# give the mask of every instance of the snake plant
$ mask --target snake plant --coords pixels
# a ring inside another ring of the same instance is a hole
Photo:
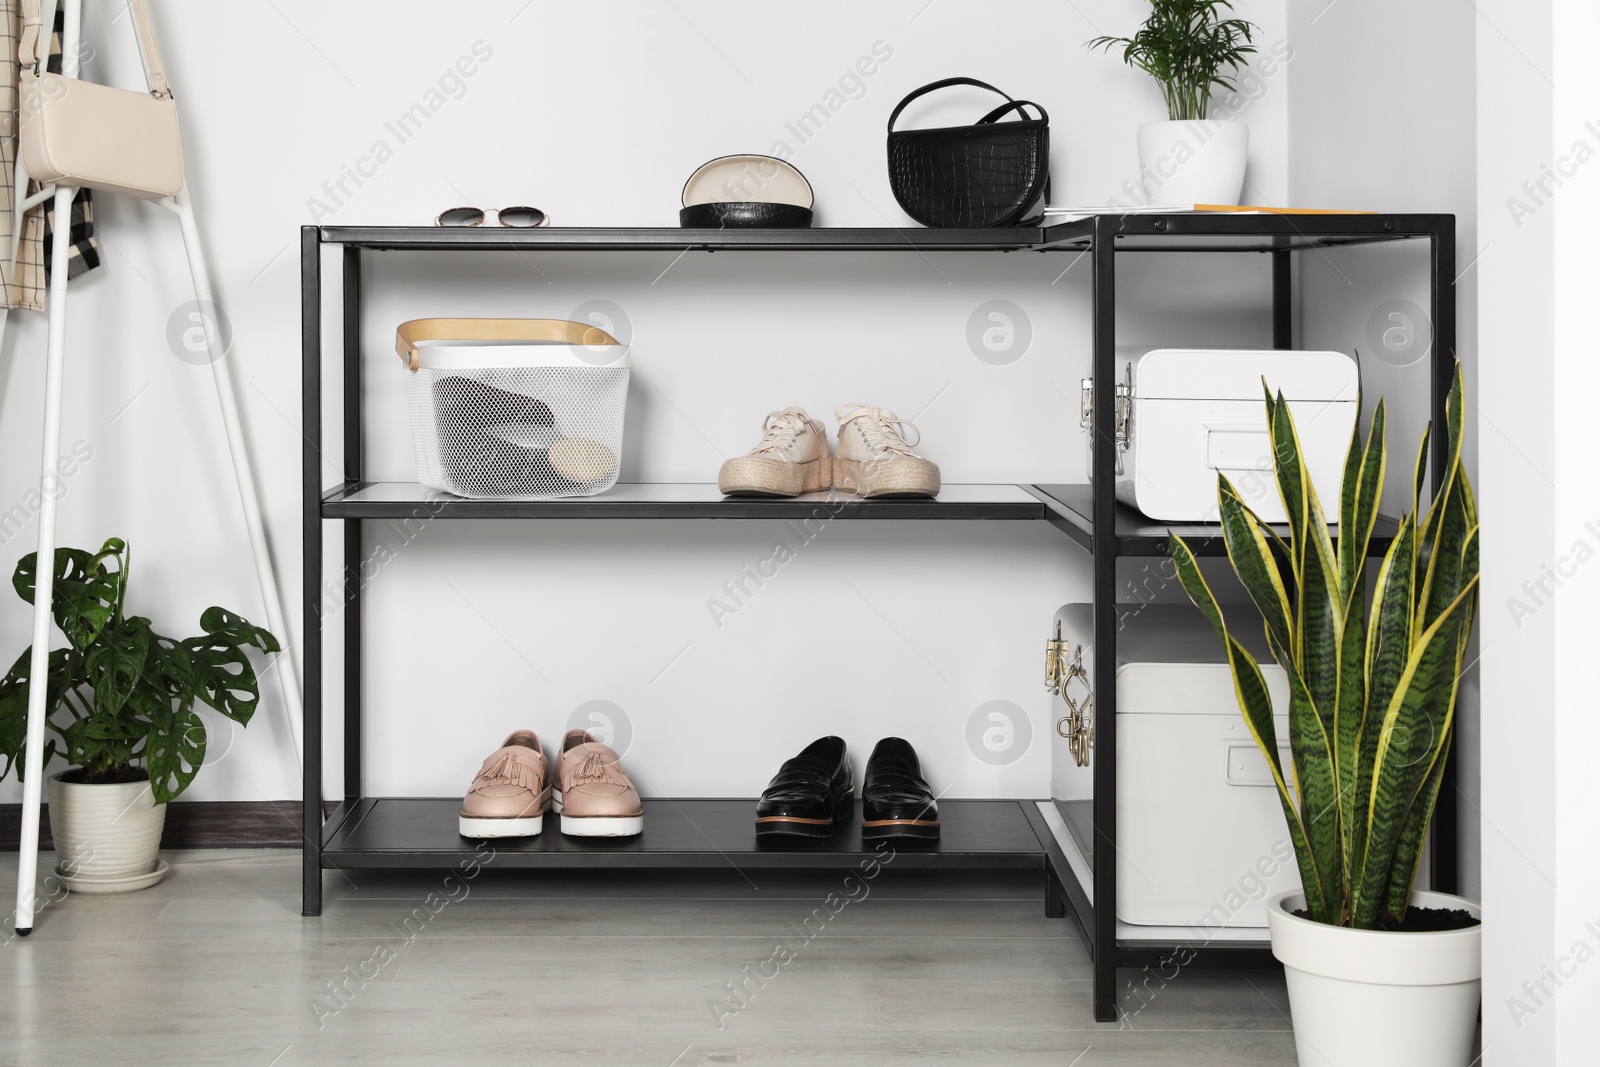
[[[1181,583],[1223,640],[1243,716],[1272,771],[1298,862],[1308,917],[1327,924],[1365,929],[1393,927],[1405,914],[1451,742],[1457,690],[1478,601],[1479,525],[1473,493],[1462,462],[1463,390],[1459,363],[1446,407],[1447,461],[1426,514],[1419,517],[1430,434],[1425,431],[1415,466],[1411,503],[1382,559],[1369,599],[1367,558],[1386,472],[1385,411],[1380,400],[1363,443],[1358,419],[1343,472],[1337,544],[1308,475],[1290,410],[1281,393],[1265,397],[1278,486],[1289,519],[1286,539],[1260,521],[1225,476],[1218,475],[1221,527],[1230,563],[1258,609],[1273,656],[1288,677],[1292,786],[1279,765],[1273,706],[1260,666],[1232,635],[1190,545],[1174,536],[1172,552]]]

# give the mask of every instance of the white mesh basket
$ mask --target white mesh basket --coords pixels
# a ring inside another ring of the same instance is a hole
[[[397,350],[405,364],[418,481],[427,486],[468,498],[545,497],[595,495],[613,486],[619,475],[629,368],[628,349],[603,331],[582,323],[531,319],[422,319],[404,323],[397,329]]]

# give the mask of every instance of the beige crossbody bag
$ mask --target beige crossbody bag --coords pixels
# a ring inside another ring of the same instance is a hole
[[[147,92],[124,90],[46,72],[51,36],[38,0],[23,0],[23,21],[20,42],[20,158],[29,176],[42,185],[63,184],[151,198],[176,195],[183,185],[184,171],[177,108],[165,77],[146,0],[129,0],[149,87]],[[51,22],[56,4],[50,0]]]

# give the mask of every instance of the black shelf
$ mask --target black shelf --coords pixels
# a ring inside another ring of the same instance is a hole
[[[433,226],[331,226],[318,229],[321,242],[356,249],[416,251],[835,251],[921,252],[936,251],[1085,251],[1093,246],[1097,225],[1114,240],[1116,251],[1271,253],[1425,238],[1448,216],[1424,214],[1252,215],[1217,212],[1188,213],[1108,215],[1028,227],[998,228],[849,227],[788,229],[688,229],[672,227],[555,227],[522,230],[503,227],[450,228]]]
[[[1227,555],[1219,524],[1163,523],[1151,519],[1119,501],[1116,505],[1114,549],[1117,556],[1166,556],[1171,552],[1171,533],[1182,537],[1199,557],[1218,557]],[[1093,521],[1094,495],[1092,486],[1085,484],[1052,484],[1031,486],[1048,509],[1048,520],[1087,550],[1094,551],[1095,534]],[[1369,556],[1380,557],[1386,552],[1398,530],[1397,522],[1380,515],[1369,543]],[[1272,529],[1287,538],[1288,527],[1274,524]]]
[[[938,498],[863,498],[836,490],[790,498],[724,497],[713,483],[622,483],[597,496],[537,499],[468,500],[408,482],[352,482],[341,484],[322,495],[321,515],[333,519],[405,519],[427,517],[463,519],[721,519],[820,520],[837,519],[944,520],[1040,520],[1046,513],[1038,497],[1022,487],[1009,484],[954,484],[944,486]]]
[[[1251,253],[1277,253],[1433,238],[1444,227],[1454,228],[1454,215],[1430,213],[1382,214],[1248,214],[1217,212],[1112,215],[1058,224],[1045,230],[1047,244],[1065,244],[1086,249],[1093,247],[1093,229],[1098,221],[1103,235],[1111,238],[1112,252]]]
[[[307,828],[302,870],[303,912],[320,915],[326,867],[453,867],[475,847],[455,834],[456,799],[369,799],[363,790],[363,521],[418,518],[817,519],[1046,520],[1092,557],[1096,712],[1093,825],[1076,827],[1103,860],[1117,844],[1117,656],[1119,557],[1165,555],[1170,530],[1114,500],[1113,389],[1095,390],[1090,416],[1101,435],[1089,484],[948,486],[937,500],[869,500],[828,493],[794,499],[724,499],[709,485],[624,485],[596,498],[475,502],[430,492],[415,484],[366,482],[363,449],[363,267],[369,252],[789,252],[1064,252],[1084,254],[1090,285],[1092,375],[1105,383],[1116,377],[1118,257],[1126,253],[1245,253],[1271,256],[1271,348],[1290,349],[1295,338],[1293,270],[1297,252],[1391,242],[1426,241],[1431,288],[1425,311],[1433,326],[1429,418],[1441,425],[1455,343],[1455,219],[1451,214],[1317,215],[1175,213],[1104,215],[1017,229],[848,228],[789,230],[689,230],[666,227],[572,228],[302,227],[302,527],[305,670],[304,818]],[[1049,825],[1032,802],[970,800],[941,803],[945,840],[933,851],[899,850],[896,862],[911,867],[1043,869],[1048,915],[1071,914],[1093,955],[1095,1017],[1115,1021],[1119,967],[1163,966],[1172,946],[1118,937],[1114,906],[1090,904],[1117,900],[1117,864],[1100,861],[1081,882]],[[643,838],[610,842],[565,840],[553,826],[534,842],[497,844],[497,864],[515,867],[849,867],[865,856],[856,829],[802,850],[756,848],[748,800],[651,800]],[[324,521],[342,522],[342,539],[344,684],[332,710],[343,735],[343,803],[323,822]],[[338,426],[324,439],[323,253],[330,244],[342,252],[336,274],[341,306],[342,398]],[[1453,770],[1447,765],[1432,839],[1433,886],[1450,891],[1456,882]],[[1265,946],[1212,942],[1200,952],[1205,965],[1270,964]],[[1217,526],[1187,524],[1171,528],[1207,557],[1225,554]],[[342,483],[329,490],[323,483],[325,439],[343,441]],[[1393,539],[1395,525],[1381,520],[1371,550],[1380,554]],[[1436,434],[1430,464],[1442,468],[1444,435]]]
[[[977,229],[875,228],[740,229],[690,229],[670,227],[555,227],[521,230],[503,227],[450,228],[430,226],[403,227],[323,227],[321,241],[350,248],[417,251],[642,251],[646,250],[757,251],[805,250],[824,251],[1016,251],[1039,247],[1048,241],[1042,228]]]
[[[878,843],[861,841],[858,801],[856,818],[831,838],[778,847],[755,839],[753,799],[645,799],[645,833],[631,838],[574,838],[559,833],[559,816],[547,815],[543,832],[535,838],[491,840],[496,868],[744,868],[793,869],[854,867],[866,858],[882,855]],[[340,806],[324,828],[322,863],[326,868],[454,868],[473,855],[480,842],[460,837],[456,827],[461,802],[455,798],[365,798]],[[944,800],[940,802],[941,839],[936,845],[892,840],[895,868],[954,870],[1044,870],[1046,850],[1025,810],[1034,803],[1014,800]]]

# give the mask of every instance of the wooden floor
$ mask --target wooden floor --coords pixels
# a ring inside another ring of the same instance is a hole
[[[495,871],[491,862],[470,878],[438,872],[328,873],[326,913],[312,920],[299,916],[299,854],[285,851],[181,851],[168,854],[173,873],[156,888],[119,897],[62,896],[51,881],[32,937],[15,938],[7,919],[0,954],[0,1062],[9,1065],[340,1065],[605,1064],[681,1067],[699,1064],[1010,1064],[1058,1067],[1245,1067],[1296,1063],[1282,978],[1268,973],[1192,971],[1123,998],[1129,1016],[1119,1025],[1092,1021],[1089,961],[1066,920],[1044,918],[1038,877],[936,876],[882,867],[874,878],[831,873],[678,876],[616,872],[546,873]],[[0,856],[0,890],[9,908],[17,857]]]

